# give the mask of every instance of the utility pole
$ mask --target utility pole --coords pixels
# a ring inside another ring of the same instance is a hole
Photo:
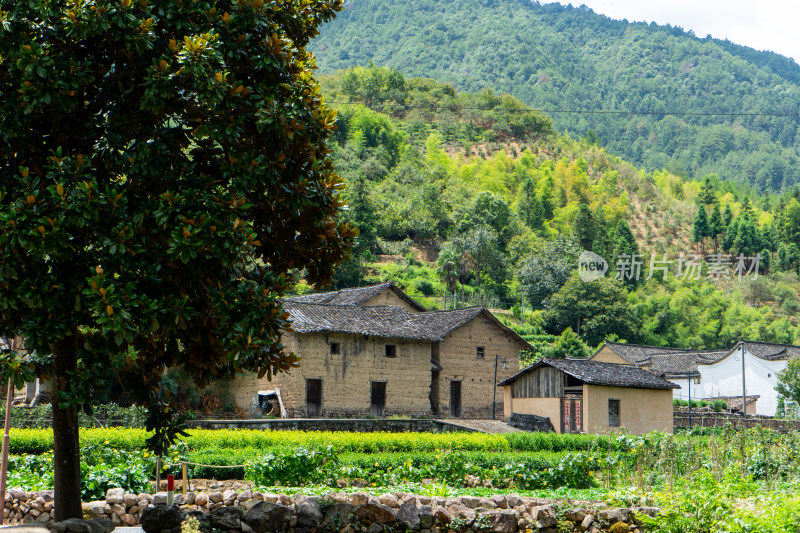
[[[498,353],[495,357],[494,372],[494,379],[492,385],[493,394],[492,409],[492,419],[494,420],[496,417],[496,396],[497,378],[497,374],[498,362],[502,362],[504,370],[507,366],[507,358],[500,358]]]
[[[691,389],[692,377],[690,374],[688,381],[688,420],[689,428],[692,429],[692,406],[691,402],[692,400]]]
[[[744,345],[740,345],[741,354],[742,362],[742,407],[741,409],[742,415],[746,417],[746,389],[745,366],[745,349]]]

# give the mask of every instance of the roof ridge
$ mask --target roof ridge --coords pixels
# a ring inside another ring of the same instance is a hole
[[[779,343],[762,341],[748,340],[744,340],[740,339],[737,343],[737,345],[741,343],[749,343],[766,345],[779,346],[788,347],[792,347],[800,349],[800,345],[796,345],[783,343]]]
[[[691,348],[681,348],[665,347],[649,345],[645,345],[632,343],[623,343],[611,341],[603,341],[608,344],[612,344],[622,346],[630,346],[646,348],[650,348],[663,349],[677,351],[691,351]]]
[[[288,298],[283,301],[290,300],[292,304],[306,305],[310,306],[327,307],[339,308],[356,309],[397,309],[408,312],[406,308],[402,306],[378,305],[369,306],[357,304],[333,304],[329,303],[307,302],[298,301]],[[423,313],[413,313],[416,314],[425,314]]]

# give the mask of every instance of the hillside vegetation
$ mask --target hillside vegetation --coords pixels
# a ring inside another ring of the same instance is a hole
[[[487,88],[511,94],[535,108],[549,110],[557,130],[594,140],[632,163],[650,170],[665,169],[684,178],[715,174],[721,179],[753,184],[758,190],[783,190],[800,180],[798,121],[797,110],[800,105],[800,67],[792,59],[710,38],[699,38],[679,28],[611,20],[584,7],[576,8],[518,0],[350,0],[337,18],[323,27],[313,46],[322,73],[369,63],[396,67],[407,75],[431,77],[472,93]],[[586,113],[601,110],[634,111],[638,114]]]
[[[562,344],[569,347],[575,334],[592,347],[608,337],[652,344],[709,348],[728,347],[740,338],[782,342],[800,342],[797,268],[800,257],[800,191],[757,195],[747,186],[716,179],[686,180],[667,171],[644,171],[585,139],[577,142],[552,130],[547,117],[530,109],[515,98],[490,91],[463,94],[447,84],[420,78],[407,78],[394,69],[368,65],[321,78],[326,97],[339,111],[333,155],[336,167],[347,183],[348,217],[361,231],[355,257],[337,272],[337,285],[343,287],[390,279],[431,307],[476,304],[509,310],[521,332],[528,335],[563,335]],[[706,257],[699,280],[676,276],[678,255],[725,253],[731,268],[719,279],[707,279],[710,257]],[[610,271],[604,279],[587,284],[576,278],[577,255],[585,248],[607,259]],[[618,255],[639,253],[644,258],[640,279],[614,280]],[[739,278],[733,270],[736,257],[760,254],[759,278],[752,273]],[[674,260],[666,280],[661,272],[646,280],[651,253]],[[462,112],[458,106],[481,108],[481,112]]]

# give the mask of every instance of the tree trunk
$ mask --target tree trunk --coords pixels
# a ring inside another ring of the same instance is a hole
[[[77,372],[77,359],[75,347],[75,337],[69,336],[55,344],[53,351],[55,373],[52,410],[53,414],[54,456],[55,521],[61,521],[71,518],[82,518],[79,430],[77,411],[74,406],[66,408],[60,406],[59,392],[70,392],[70,374]]]

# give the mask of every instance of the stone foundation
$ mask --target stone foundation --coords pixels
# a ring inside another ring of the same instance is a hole
[[[147,533],[167,531],[179,533],[179,522],[187,517],[195,517],[203,533],[220,530],[238,533],[284,532],[289,533],[378,533],[410,530],[422,533],[484,532],[499,533],[554,533],[569,531],[594,533],[640,531],[640,513],[655,516],[657,508],[606,508],[602,502],[556,501],[497,494],[490,498],[469,496],[448,498],[399,493],[371,496],[364,493],[331,493],[325,496],[294,496],[230,490],[175,494],[175,507],[166,508],[167,493],[162,492],[154,495],[127,493],[122,489],[110,489],[105,500],[83,503],[84,519],[122,526],[142,525]],[[40,525],[55,533],[64,533],[65,527],[53,522],[53,491],[27,492],[12,488],[5,496],[4,518],[7,524]]]

